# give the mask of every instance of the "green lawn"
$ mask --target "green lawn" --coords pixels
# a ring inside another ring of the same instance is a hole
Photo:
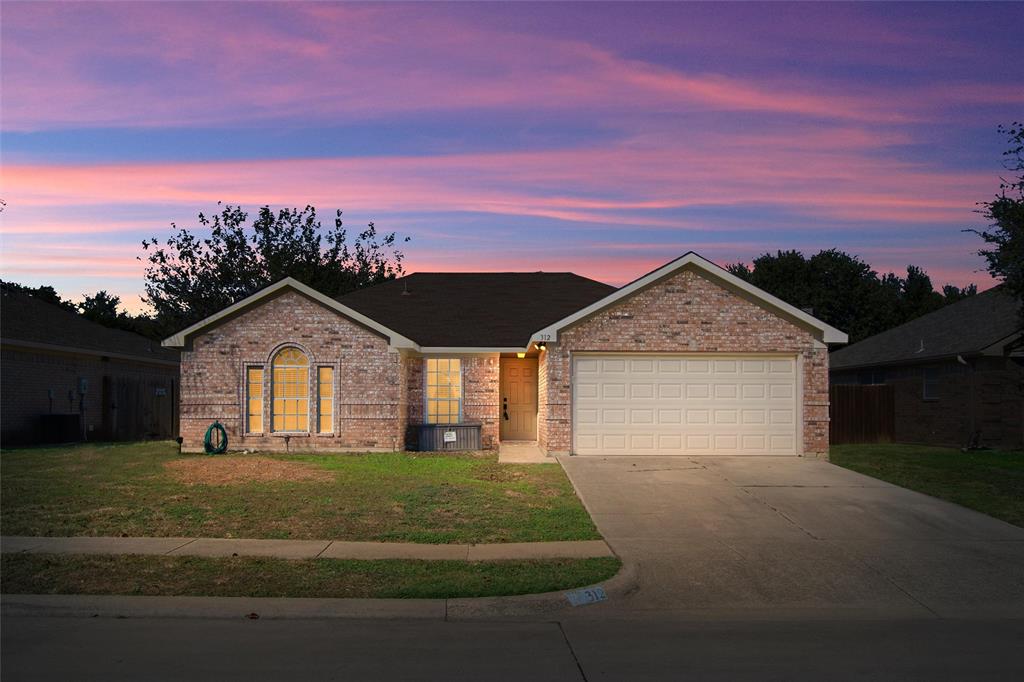
[[[18,554],[2,556],[0,588],[4,594],[92,594],[289,597],[401,598],[442,598],[500,596],[555,591],[598,583],[616,574],[621,562],[615,558],[532,561],[479,562],[390,560],[386,561],[357,561],[318,559],[296,561],[264,558],[217,558],[149,556],[101,556]]]
[[[830,449],[830,462],[857,472],[968,507],[1024,528],[1024,452],[977,451],[963,452],[956,449],[898,444],[873,444],[869,445],[833,445]]]
[[[172,441],[143,443],[87,445],[60,448],[9,450],[0,453],[0,510],[4,535],[65,536],[180,536],[398,541],[433,543],[481,543],[595,539],[600,537],[559,465],[498,465],[495,456],[377,453],[353,455],[239,455],[236,459],[180,454]],[[279,479],[259,482],[246,477],[249,470],[271,466],[287,473]],[[237,475],[237,480],[201,482],[210,466]],[[179,480],[177,466],[199,474],[188,481]]]

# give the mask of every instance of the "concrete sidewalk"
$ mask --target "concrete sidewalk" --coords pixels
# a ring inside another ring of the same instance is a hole
[[[604,540],[461,545],[310,540],[237,539],[221,538],[81,537],[31,537],[9,536],[0,538],[0,553],[106,554],[120,555],[127,554],[216,557],[249,556],[301,559],[319,558],[364,560],[400,559],[478,561],[587,558],[615,556]]]

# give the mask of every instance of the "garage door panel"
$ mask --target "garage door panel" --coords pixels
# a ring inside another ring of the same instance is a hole
[[[794,358],[737,356],[733,357],[655,356],[635,357],[625,354],[613,357],[581,356],[574,359],[573,374],[574,449],[577,454],[797,454],[796,363]]]

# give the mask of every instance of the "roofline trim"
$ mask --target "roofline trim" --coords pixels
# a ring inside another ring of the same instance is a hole
[[[176,367],[180,366],[180,361],[123,353],[79,347],[68,346],[8,338],[0,338],[0,346],[15,348],[19,348],[95,356],[123,360],[130,360],[152,364],[156,364]]]
[[[959,356],[966,358],[985,357],[998,357],[1003,355],[1003,349],[1015,341],[1024,337],[1024,331],[1018,331],[984,347],[919,357],[907,358],[899,358],[891,360],[871,361],[845,365],[835,365],[830,356],[829,371],[842,371],[875,367],[902,365],[911,365],[955,358]]]
[[[530,338],[530,342],[557,342],[559,331],[637,293],[652,284],[688,266],[693,266],[741,290],[767,305],[791,316],[822,333],[822,342],[827,343],[848,343],[848,335],[816,318],[755,286],[748,283],[694,252],[690,251],[678,258],[652,271],[590,305],[534,333]]]
[[[482,354],[505,353],[519,353],[528,352],[530,346],[520,347],[500,347],[478,346],[454,346],[450,347],[434,346],[423,346],[416,349],[418,353],[427,354]]]
[[[408,348],[419,350],[415,342],[349,307],[290,277],[286,277],[200,321],[164,340],[161,344],[166,347],[184,347],[189,337],[245,308],[286,288],[290,288],[355,321],[381,334],[389,339],[389,346],[394,349]]]

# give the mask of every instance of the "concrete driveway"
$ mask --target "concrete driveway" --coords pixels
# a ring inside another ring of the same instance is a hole
[[[819,460],[790,457],[597,458],[565,457],[560,460],[609,545],[638,573],[638,590],[601,608],[617,615],[651,615],[651,611],[693,612],[702,615],[783,617],[817,615],[824,617],[1019,617],[1024,615],[1024,530],[973,511],[861,475]]]

